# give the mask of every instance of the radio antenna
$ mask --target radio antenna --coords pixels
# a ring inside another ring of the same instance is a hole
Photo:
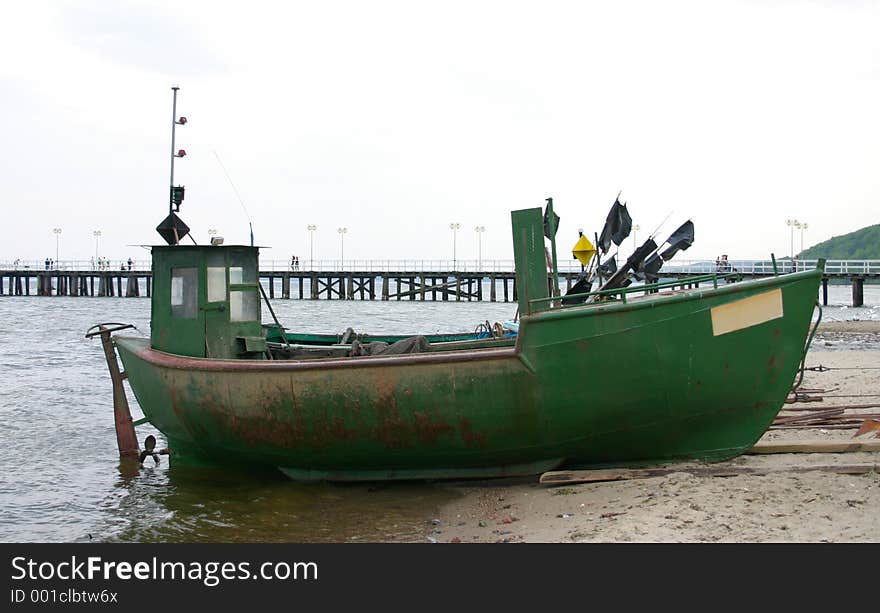
[[[225,166],[216,151],[217,150],[212,150],[219,164],[231,186],[247,217],[250,229],[250,245],[254,247],[254,239],[253,228],[250,216],[240,194],[230,176]]]

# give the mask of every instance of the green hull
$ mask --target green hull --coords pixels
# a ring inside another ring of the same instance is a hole
[[[192,358],[153,350],[146,339],[114,338],[132,389],[147,419],[167,436],[175,461],[194,458],[273,465],[298,479],[372,479],[476,477],[533,474],[561,466],[628,465],[687,459],[724,460],[746,451],[758,440],[784,403],[802,357],[821,276],[818,270],[760,280],[615,302],[544,311],[521,319],[516,346],[406,355],[288,361]]]

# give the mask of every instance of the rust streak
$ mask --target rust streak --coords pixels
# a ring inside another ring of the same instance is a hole
[[[447,423],[439,422],[434,422],[430,416],[424,413],[418,412],[414,412],[415,424],[415,433],[420,442],[428,444],[435,444],[440,436],[454,432],[455,428]]]
[[[474,433],[472,427],[472,423],[470,419],[463,417],[459,417],[459,428],[462,439],[467,447],[485,447],[487,442],[485,433]]]

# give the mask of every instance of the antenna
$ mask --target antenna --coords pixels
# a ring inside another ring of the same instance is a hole
[[[250,229],[250,245],[254,247],[254,241],[253,228],[249,214],[243,201],[225,166],[216,151],[217,150],[212,150],[226,177],[243,209],[248,221]]]

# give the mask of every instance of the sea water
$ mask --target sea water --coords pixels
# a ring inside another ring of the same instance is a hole
[[[229,469],[195,469],[170,467],[166,456],[157,467],[148,459],[142,469],[131,472],[120,471],[113,421],[111,385],[99,339],[85,340],[86,329],[99,322],[134,323],[138,334],[149,335],[150,300],[144,298],[0,297],[0,542],[92,541],[209,542],[256,541],[402,541],[422,539],[435,509],[458,494],[443,483],[307,484],[293,483],[275,471],[244,473]],[[420,301],[326,301],[275,300],[271,303],[282,323],[293,331],[342,333],[347,327],[365,333],[426,333],[471,331],[480,323],[510,320],[516,315],[516,303]],[[880,286],[865,286],[866,307],[850,308],[850,286],[829,287],[830,306],[824,309],[823,320],[880,319]],[[153,433],[164,447],[164,436],[147,425],[137,428],[139,440]],[[135,419],[142,415],[132,395],[128,395]],[[264,308],[264,322],[271,320]]]

